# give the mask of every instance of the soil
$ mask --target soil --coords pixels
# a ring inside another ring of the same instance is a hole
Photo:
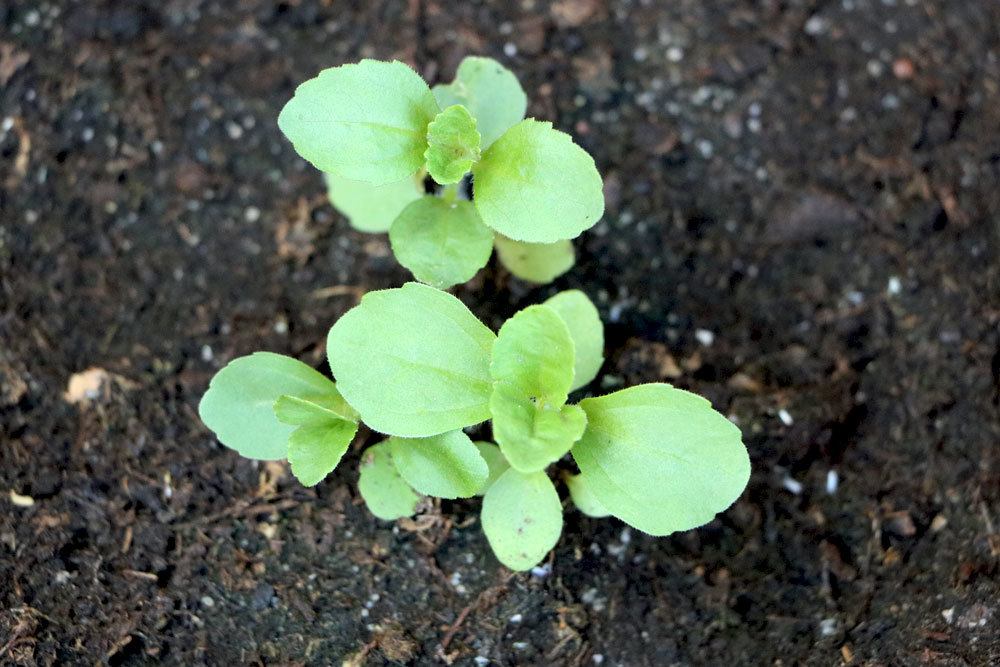
[[[1000,663],[1000,7],[990,0],[866,0],[454,2],[213,1],[91,2],[12,0],[0,11],[0,664],[349,665],[984,665]],[[580,287],[597,300],[609,330],[608,359],[594,392],[639,382],[666,381],[703,393],[742,427],[754,467],[749,489],[733,507],[702,529],[659,539],[568,510],[564,535],[545,568],[513,576],[495,562],[477,524],[478,501],[446,502],[396,526],[377,521],[358,502],[355,467],[364,436],[333,476],[312,491],[299,486],[281,464],[256,465],[217,445],[194,409],[212,374],[230,359],[260,349],[292,354],[322,369],[324,332],[364,291],[398,285],[409,277],[392,259],[385,236],[356,234],[324,200],[320,176],[295,155],[274,122],[295,85],[322,68],[367,57],[404,59],[432,81],[447,80],[467,53],[496,56],[521,76],[534,116],[552,120],[593,154],[607,184],[604,221],[577,241],[578,265],[552,286],[531,287],[493,265],[456,293],[491,326],[560,289]]]

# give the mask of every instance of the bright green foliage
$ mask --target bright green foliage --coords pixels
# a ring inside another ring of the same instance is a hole
[[[749,458],[738,429],[704,399],[662,383],[642,385],[568,405],[569,390],[591,380],[601,367],[603,331],[596,308],[581,291],[567,291],[517,313],[494,335],[457,298],[426,285],[408,282],[405,287],[369,293],[330,329],[327,354],[337,385],[304,364],[280,355],[258,354],[235,361],[218,373],[201,404],[203,418],[227,445],[260,458],[288,458],[297,477],[306,485],[317,483],[335,467],[348,448],[361,419],[371,428],[394,436],[361,454],[359,490],[374,515],[389,520],[414,514],[422,495],[452,499],[483,495],[482,527],[499,560],[512,569],[525,570],[539,562],[556,543],[562,526],[562,506],[545,468],[570,451],[581,474],[562,474],[574,504],[589,517],[614,516],[654,536],[701,526],[736,500],[749,480]],[[496,444],[472,441],[461,429],[491,418]]]
[[[477,212],[471,202],[463,200],[448,201],[434,196],[425,196],[410,204],[403,210],[392,225],[389,236],[396,259],[421,282],[444,289],[471,279],[489,260],[493,247],[493,233],[481,223]]]
[[[509,464],[501,452],[498,446],[492,443],[481,441],[476,441],[475,444],[481,455],[488,465],[489,472],[488,477],[483,487],[478,493],[478,495],[483,495],[501,475],[509,469]]]
[[[508,129],[523,119],[527,105],[527,98],[515,75],[493,59],[471,56],[463,59],[457,70],[455,80],[450,84],[440,84],[433,87],[433,93],[442,109],[455,104],[463,104],[478,121],[478,129],[482,136],[482,149],[487,148]]]
[[[597,222],[604,211],[603,183],[592,158],[567,135],[552,128],[551,123],[527,119],[511,128],[482,154],[482,158],[473,168],[475,191],[474,201],[484,223],[498,232],[512,239],[534,243],[553,243],[562,239],[574,238]]]
[[[282,422],[297,427],[288,438],[287,457],[292,471],[301,484],[308,487],[316,485],[334,469],[348,448],[358,428],[357,413],[335,391],[335,395],[312,397],[308,399],[285,395],[278,398],[273,407],[275,416]]]
[[[345,178],[379,185],[398,182],[418,171],[424,165],[424,153],[427,147],[426,129],[440,110],[432,93],[421,77],[402,62],[363,61],[323,70],[318,76],[301,84],[279,115],[278,124],[283,133],[290,139],[298,153],[321,171],[335,173]]]
[[[265,460],[286,459],[288,440],[295,427],[279,421],[272,407],[281,396],[306,397],[338,396],[334,383],[313,368],[293,358],[267,352],[258,352],[233,360],[215,375],[199,406],[199,414],[203,422],[213,431],[221,442],[247,458]]]
[[[474,496],[484,487],[490,474],[489,467],[476,446],[464,432],[455,430],[440,435],[416,439],[392,437],[387,440],[397,469],[405,481],[418,492],[427,495],[447,499],[464,498]]]
[[[457,104],[444,108],[427,127],[427,137],[428,147],[425,154],[428,171],[435,181],[441,184],[450,184],[459,182],[469,171],[473,163],[479,160],[481,139],[476,120],[463,105]]]
[[[331,204],[344,214],[353,228],[359,231],[373,233],[388,232],[394,221],[408,204],[420,198],[424,192],[422,178],[408,177],[394,183],[377,186],[360,181],[349,180],[332,173],[326,173],[325,177],[328,185],[328,194]]]
[[[481,514],[481,519],[484,532],[499,561],[511,569],[517,571],[527,570],[534,566],[555,546],[561,533],[563,520],[561,502],[552,482],[544,472],[522,473],[514,469],[509,469],[489,489],[484,496]]]
[[[586,478],[582,475],[576,475],[568,474],[564,476],[564,481],[569,491],[571,499],[576,507],[585,515],[594,518],[603,518],[611,514],[604,508],[593,494],[587,483]]]
[[[395,255],[420,281],[442,288],[470,280],[489,259],[485,229],[496,231],[499,260],[517,277],[537,283],[549,282],[573,267],[574,253],[570,240],[596,223],[604,211],[602,181],[590,156],[550,123],[524,119],[527,97],[513,74],[491,58],[471,57],[462,60],[453,83],[437,85],[432,92],[416,73],[403,63],[367,60],[329,69],[301,85],[279,115],[279,125],[300,155],[327,173],[331,201],[359,231],[390,232]],[[425,197],[423,180],[428,175],[445,189],[426,197],[441,197],[453,207],[423,205],[418,216],[408,205]],[[476,215],[465,212],[471,195]]]
[[[413,515],[420,498],[404,480],[397,469],[392,456],[390,443],[383,442],[367,448],[361,457],[358,487],[363,499],[371,512],[378,518],[389,521]]]
[[[370,428],[383,433],[406,437],[426,437],[476,424],[489,418],[489,398],[492,392],[489,362],[495,336],[454,296],[419,283],[409,283],[401,288],[367,293],[358,306],[349,311],[331,328],[328,338],[328,358],[339,390]]]
[[[515,276],[526,281],[542,284],[549,283],[573,267],[575,260],[575,253],[572,243],[566,239],[550,243],[539,244],[515,241],[497,233],[495,240],[495,245],[499,261]]]
[[[578,290],[565,290],[548,299],[544,304],[555,311],[566,325],[574,343],[575,351],[575,373],[571,391],[584,386],[594,379],[603,363],[604,337],[603,325],[596,307],[584,293]]]
[[[573,455],[593,495],[611,514],[652,535],[665,535],[703,525],[732,504],[746,486],[750,470],[749,459],[738,428],[712,408],[708,401],[694,394],[663,384],[648,384],[625,389],[603,397],[586,399],[580,403],[588,417],[588,425],[583,437],[573,449]]]

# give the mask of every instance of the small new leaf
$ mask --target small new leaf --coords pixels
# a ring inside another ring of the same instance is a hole
[[[523,472],[540,471],[567,452],[583,432],[587,419],[579,407],[565,405],[574,374],[574,345],[567,326],[555,311],[547,306],[537,305],[522,310],[504,324],[494,345],[490,371],[495,383],[490,403],[494,437],[511,466]]]
[[[323,70],[318,76],[301,84],[279,115],[278,125],[300,155],[322,171],[338,174],[345,178],[379,185],[398,182],[418,171],[424,163],[424,153],[427,147],[426,128],[440,110],[433,95],[421,77],[404,63],[363,60],[358,63]]]
[[[440,184],[450,184],[459,182],[470,169],[473,163],[479,160],[481,137],[477,129],[476,120],[465,106],[457,104],[442,110],[427,127],[427,140],[428,146],[425,153],[428,171],[434,180]]]
[[[603,363],[604,331],[598,310],[587,296],[580,290],[566,290],[552,297],[543,303],[554,310],[567,326],[575,346],[575,374],[571,391],[584,386],[595,378]]]
[[[594,518],[603,518],[611,515],[600,503],[594,495],[590,488],[586,477],[581,474],[575,475],[569,474],[563,477],[574,505],[585,515]]]
[[[476,441],[475,444],[481,455],[488,465],[489,471],[488,478],[483,487],[478,493],[478,495],[484,495],[492,485],[510,466],[506,459],[501,452],[498,446],[490,442]]]
[[[436,436],[416,439],[394,437],[387,440],[397,469],[405,481],[418,492],[430,496],[448,499],[465,498],[473,496],[483,488],[490,474],[489,467],[470,438],[461,429]]]
[[[278,398],[273,407],[275,415],[281,422],[298,427],[289,435],[287,455],[292,472],[304,487],[314,486],[334,470],[348,448],[358,428],[357,414],[338,393],[328,395],[303,398],[285,395]]]
[[[413,516],[419,497],[400,475],[394,463],[388,442],[383,442],[367,448],[361,457],[358,488],[369,510],[378,518],[389,521],[408,516]]]
[[[715,410],[705,398],[664,384],[645,384],[626,389],[601,397],[584,399],[580,405],[587,412],[588,424],[583,437],[572,449],[572,454],[594,497],[610,513],[638,529],[653,535],[665,535],[703,525],[732,504],[745,488],[750,474],[749,458],[738,428]]]
[[[463,104],[477,120],[482,139],[482,149],[486,149],[508,129],[523,119],[527,105],[527,98],[515,75],[492,58],[471,56],[463,59],[458,68],[455,79],[452,84],[439,84],[432,89],[441,109],[456,104]]]
[[[400,214],[392,225],[389,236],[393,252],[400,264],[409,269],[418,280],[443,290],[471,279],[489,260],[493,246],[493,233],[481,221],[472,203],[464,200],[451,201],[427,195],[409,204]]]
[[[523,280],[540,284],[549,283],[573,267],[575,260],[575,252],[571,241],[566,239],[550,243],[527,243],[513,240],[498,234],[495,241],[498,260],[515,276]]]
[[[424,193],[422,178],[418,179],[415,175],[396,182],[378,186],[360,181],[348,180],[336,174],[324,173],[328,188],[328,196],[331,204],[345,216],[352,227],[359,231],[371,233],[388,232],[393,222],[407,205],[421,197]]]
[[[483,530],[495,554],[502,564],[515,571],[527,570],[539,563],[558,541],[563,525],[562,509],[558,494],[551,481],[544,472],[522,473],[514,469],[509,469],[491,486],[484,496],[481,514]]]
[[[427,437],[479,423],[489,418],[489,398],[493,388],[488,366],[495,335],[484,325],[454,296],[419,283],[408,283],[401,288],[371,292],[334,324],[328,335],[327,347],[330,366],[342,395],[359,413],[367,426],[382,433],[406,437]]]
[[[603,182],[590,155],[572,141],[568,135],[553,129],[551,123],[527,119],[511,128],[483,153],[481,160],[473,166],[474,186],[474,201],[484,223],[496,231],[514,240],[536,243],[553,243],[560,240],[574,238],[597,223],[604,211]]]
[[[202,420],[216,435],[220,442],[250,459],[275,460],[287,458],[288,439],[295,427],[281,422],[275,414],[273,407],[280,396],[306,397],[339,396],[333,382],[311,367],[291,357],[267,352],[259,352],[235,359],[215,375],[199,405],[199,414]]]

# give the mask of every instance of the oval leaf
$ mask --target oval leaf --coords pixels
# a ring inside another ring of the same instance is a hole
[[[477,494],[482,496],[502,474],[511,467],[501,452],[498,446],[492,443],[483,441],[476,441],[475,444],[481,455],[488,465],[489,473],[488,477],[483,487]]]
[[[480,159],[480,144],[481,140],[476,121],[467,108],[457,103],[442,110],[427,127],[427,138],[428,146],[425,152],[428,172],[438,184],[450,184],[459,182],[470,169],[473,163]]]
[[[393,437],[387,440],[397,469],[407,483],[420,493],[438,498],[451,499],[471,497],[481,490],[490,475],[489,467],[470,438],[463,431],[457,430],[435,436],[417,439]]]
[[[543,303],[557,313],[567,326],[574,343],[575,350],[574,379],[571,391],[590,383],[596,376],[604,362],[604,331],[598,310],[586,294],[578,290],[568,290],[558,293]]]
[[[665,384],[648,384],[629,388],[603,397],[586,399],[579,404],[587,413],[588,427],[572,453],[593,496],[612,514],[638,529],[653,535],[665,535],[703,525],[731,505],[742,492],[749,480],[750,462],[739,429],[701,397]]]
[[[366,424],[376,431],[404,437],[427,437],[478,423],[489,418],[489,397],[492,391],[489,370],[490,357],[495,335],[484,325],[454,296],[419,283],[408,283],[402,288],[370,292],[331,328],[328,338],[328,357],[340,393],[359,413]]]
[[[515,241],[502,235],[497,235],[495,241],[498,259],[513,275],[523,280],[540,284],[549,283],[573,267],[575,260],[575,253],[571,240],[564,240],[543,244]]]
[[[439,197],[425,196],[406,207],[392,225],[389,236],[393,251],[398,261],[420,281],[442,289],[468,281],[489,261],[493,245],[493,232],[483,225],[473,205],[469,201],[459,200],[449,202]]]
[[[311,367],[291,357],[267,352],[258,352],[232,361],[215,375],[199,405],[199,414],[202,420],[216,435],[220,442],[248,458],[264,460],[286,459],[289,438],[295,427],[281,422],[275,414],[273,406],[282,395],[299,396],[337,396],[333,382]]]
[[[560,499],[550,479],[542,472],[526,474],[510,468],[492,485],[484,496],[481,513],[481,519],[484,532],[498,560],[512,570],[523,571],[537,565],[557,543],[562,529],[563,518]]]
[[[331,204],[347,218],[350,225],[359,231],[371,233],[387,232],[394,221],[408,204],[420,198],[425,193],[421,180],[414,175],[393,183],[378,186],[363,182],[346,179],[336,174],[324,173],[328,188],[328,194]]]
[[[396,468],[387,442],[382,442],[366,449],[361,458],[358,488],[369,510],[378,518],[390,521],[414,514],[419,497],[404,480]]]
[[[288,443],[288,459],[292,472],[302,485],[309,487],[317,484],[335,469],[350,445],[358,429],[358,422],[337,418],[332,418],[325,421],[300,426],[290,435]]]
[[[452,84],[441,84],[434,87],[433,92],[441,109],[456,104],[463,104],[476,119],[482,139],[482,149],[487,148],[508,129],[523,119],[527,105],[527,98],[515,75],[491,58],[470,56],[463,59],[458,68],[455,79]]]
[[[421,76],[399,61],[386,62],[363,60],[359,62],[324,70],[316,77],[301,84],[279,115],[278,125],[300,155],[322,171],[338,174],[347,179],[364,181],[378,185],[397,182],[415,173],[424,163],[424,152],[427,148],[426,128],[440,110],[433,95]]]
[[[552,128],[551,123],[527,119],[511,128],[487,150],[473,168],[474,182],[474,201],[484,224],[511,239],[535,243],[553,243],[559,240],[574,238],[600,220],[604,208],[603,183],[592,158],[567,135]]]

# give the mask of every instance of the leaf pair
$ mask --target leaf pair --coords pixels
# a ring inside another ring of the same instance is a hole
[[[548,282],[573,265],[573,250],[569,241],[596,223],[603,213],[602,181],[590,156],[549,123],[524,118],[527,98],[513,74],[491,59],[471,57],[460,63],[454,83],[429,88],[415,72],[401,62],[364,61],[325,70],[319,76],[300,85],[279,116],[279,125],[299,153],[327,175],[331,200],[361,231],[388,231],[396,258],[421,281],[442,288],[467,281],[488,262],[496,234],[499,259],[517,276],[536,282]],[[456,201],[452,194],[436,205],[434,196],[423,194],[422,180],[425,170],[441,185],[457,184],[471,171],[474,181],[474,202]]]
[[[315,485],[334,469],[351,443],[358,427],[358,414],[341,396],[334,383],[312,368],[294,358],[267,352],[259,352],[234,360],[216,374],[199,405],[199,413],[203,422],[214,431],[221,442],[248,458],[263,460],[288,459],[293,473],[305,487]]]

